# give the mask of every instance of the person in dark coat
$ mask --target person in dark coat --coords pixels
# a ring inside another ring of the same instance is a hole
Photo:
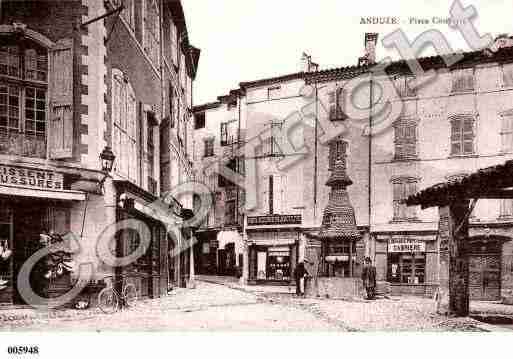
[[[294,275],[296,283],[296,294],[299,296],[304,295],[304,284],[303,287],[303,291],[302,288],[302,283],[304,283],[304,277],[308,275],[308,271],[306,270],[305,265],[303,261],[299,262],[294,270]]]
[[[372,264],[370,257],[366,257],[364,262],[364,266],[362,272],[362,278],[364,286],[366,290],[367,295],[367,299],[370,300],[374,299],[375,295],[376,281],[376,268]]]

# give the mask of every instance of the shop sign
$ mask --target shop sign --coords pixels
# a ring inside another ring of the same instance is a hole
[[[269,215],[265,216],[258,216],[248,217],[248,226],[263,225],[284,225],[297,224],[301,224],[302,218],[301,220],[301,215]]]
[[[395,239],[393,238],[389,240],[388,253],[413,252],[425,252],[425,242],[420,240],[403,238]]]
[[[4,184],[20,186],[20,187],[33,188],[45,190],[50,189],[59,190],[63,190],[63,174],[52,171],[27,168],[7,165],[0,165],[0,185]]]

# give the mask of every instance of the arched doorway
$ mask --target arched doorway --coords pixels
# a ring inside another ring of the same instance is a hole
[[[510,238],[499,236],[477,236],[469,238],[468,246],[469,262],[469,284],[470,300],[476,300],[489,301],[500,300],[501,296],[501,290],[502,244]]]

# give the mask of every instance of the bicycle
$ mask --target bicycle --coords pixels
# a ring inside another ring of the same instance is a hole
[[[122,292],[120,294],[115,288],[115,283],[123,282],[123,279],[117,280],[113,279],[110,283],[106,288],[102,289],[98,295],[98,306],[102,312],[107,314],[111,314],[119,310],[119,305],[121,301],[122,306],[130,307],[134,306],[137,300],[137,291],[136,286],[130,283],[124,284],[122,288]],[[114,276],[108,276],[103,279],[110,278],[114,278]]]

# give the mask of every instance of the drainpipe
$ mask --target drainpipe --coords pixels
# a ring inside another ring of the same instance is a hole
[[[369,116],[369,120],[368,124],[369,128],[368,152],[368,214],[369,238],[368,242],[370,246],[372,240],[371,229],[372,207],[372,134],[373,100],[373,74],[374,73],[370,72],[370,93]],[[373,261],[375,264],[375,249],[372,254],[369,251],[369,256],[373,256]]]

